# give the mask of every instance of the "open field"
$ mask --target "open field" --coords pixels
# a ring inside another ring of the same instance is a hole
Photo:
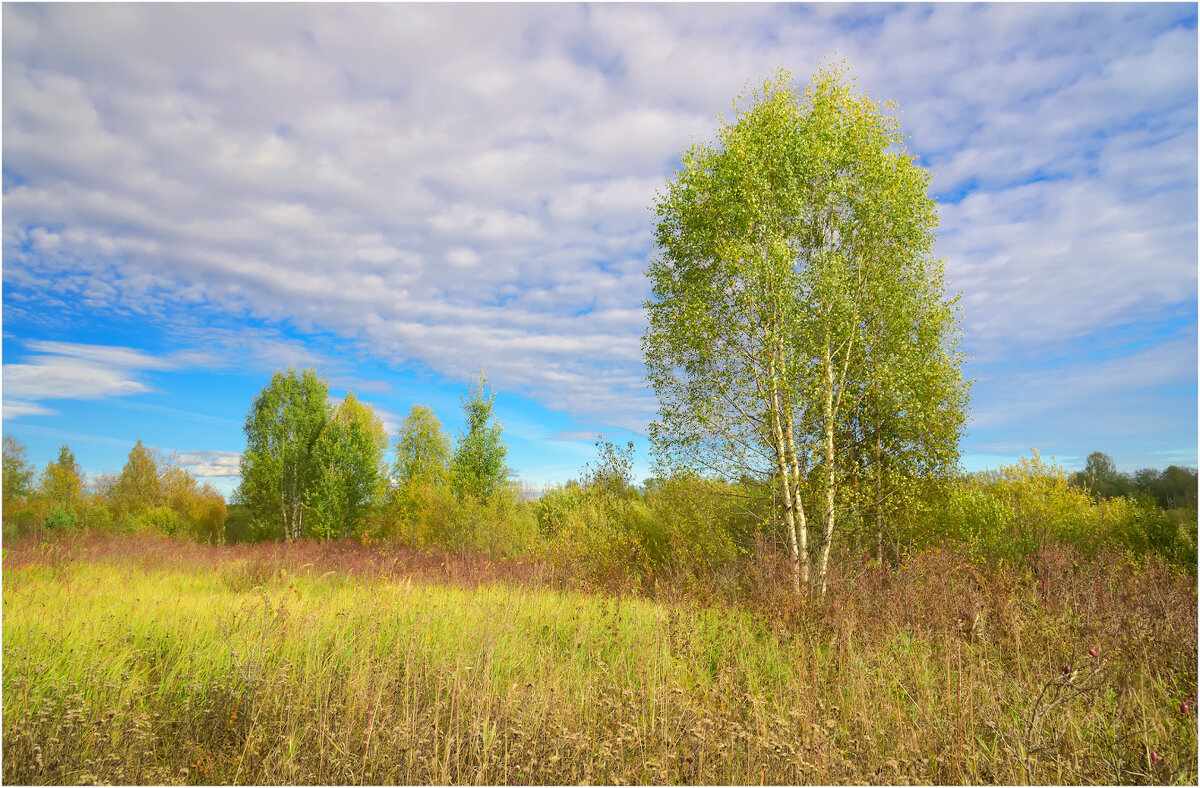
[[[983,569],[966,566],[950,551],[926,553],[891,572],[865,567],[835,581],[826,602],[805,607],[701,605],[664,592],[656,599],[572,591],[530,563],[500,562],[347,543],[216,548],[153,538],[91,537],[44,543],[21,539],[5,545],[3,607],[3,775],[5,783],[460,783],[657,782],[680,783],[1143,783],[1196,783],[1196,581],[1186,574],[1109,555],[1085,562],[1068,549],[1044,550],[1028,565]]]

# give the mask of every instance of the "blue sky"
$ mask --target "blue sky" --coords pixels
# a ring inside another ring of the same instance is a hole
[[[551,5],[5,4],[3,10],[3,425],[41,467],[67,441],[88,474],[119,470],[135,439],[175,453],[190,470],[228,493],[235,485],[243,414],[275,368],[312,364],[329,377],[336,398],[351,388],[395,428],[414,403],[429,403],[452,432],[462,425],[457,397],[480,364],[490,373],[513,469],[534,486],[571,478],[593,457],[595,433],[638,443],[639,474],[650,473],[644,431],[657,406],[643,381],[640,348],[654,197],[691,141],[707,140],[741,88],[783,65],[802,82],[829,58],[844,58],[871,97],[894,100],[911,150],[931,172],[941,217],[938,246],[951,291],[959,291],[974,399],[963,464],[977,470],[1038,450],[1075,469],[1093,449],[1107,451],[1124,470],[1197,462],[1197,36],[1195,4],[813,5]]]

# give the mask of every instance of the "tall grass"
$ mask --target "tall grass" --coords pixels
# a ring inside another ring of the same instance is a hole
[[[1026,563],[973,569],[956,551],[922,553],[891,572],[865,565],[837,577],[825,603],[799,606],[764,567],[755,601],[733,607],[549,589],[528,565],[349,544],[166,549],[163,540],[94,539],[45,545],[17,541],[5,554],[3,609],[3,774],[5,782],[542,783],[1155,782],[1196,782],[1197,739],[1194,713],[1196,686],[1196,582],[1156,562],[1133,562],[1110,553],[1090,560],[1068,549],[1043,550]]]

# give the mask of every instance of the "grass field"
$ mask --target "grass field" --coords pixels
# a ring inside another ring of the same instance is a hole
[[[1028,566],[976,569],[947,552],[928,553],[889,573],[868,567],[833,584],[828,600],[818,605],[757,607],[584,593],[542,576],[537,566],[348,544],[210,548],[162,539],[95,537],[51,543],[18,541],[5,545],[3,600],[3,775],[5,783],[574,783],[1196,783],[1196,581],[1190,576],[1112,556],[1086,561],[1067,551],[1044,551]]]

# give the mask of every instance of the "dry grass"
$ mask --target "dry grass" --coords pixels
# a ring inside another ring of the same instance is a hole
[[[1113,555],[1086,562],[1067,549],[1045,550],[1025,565],[978,570],[947,551],[923,554],[891,572],[862,567],[838,578],[824,604],[795,605],[770,562],[738,592],[736,607],[714,592],[703,605],[662,585],[658,600],[550,588],[537,565],[351,544],[213,548],[155,539],[93,538],[9,545],[4,558],[3,777],[7,783],[568,783],[1196,783],[1197,742],[1194,710],[1196,698],[1196,579]]]

